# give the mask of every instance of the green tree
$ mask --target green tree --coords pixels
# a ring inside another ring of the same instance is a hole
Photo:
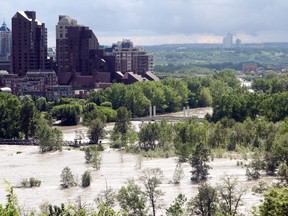
[[[104,127],[105,129],[105,124],[99,119],[97,119],[93,121],[92,120],[91,125],[90,123],[88,131],[90,142],[97,144],[98,144],[99,140],[100,139],[104,138],[106,133]]]
[[[184,207],[187,200],[187,199],[184,194],[179,194],[175,199],[171,205],[166,210],[166,215],[169,216],[182,216],[186,215],[185,209]]]
[[[281,163],[278,168],[278,173],[277,171],[278,178],[280,182],[280,184],[284,184],[286,187],[288,184],[288,167],[286,163]]]
[[[186,106],[188,103],[188,99],[189,91],[187,87],[187,83],[183,82],[185,81],[175,79],[167,78],[162,81],[164,85],[165,85],[172,88],[176,93],[176,94],[180,101],[180,106]]]
[[[112,139],[113,141],[117,141],[117,139],[120,139],[121,145],[127,146],[128,136],[128,135],[131,129],[131,124],[130,120],[131,116],[131,112],[127,110],[128,109],[124,107],[120,107],[117,111],[117,115],[115,125],[113,129]],[[118,135],[119,133],[119,137]]]
[[[191,180],[196,181],[203,181],[207,180],[208,174],[209,176],[208,170],[212,168],[206,163],[209,162],[209,156],[210,154],[208,149],[204,144],[200,143],[196,145],[195,149],[192,154],[190,163],[193,170],[191,171],[192,175]]]
[[[114,84],[109,88],[105,90],[105,92],[107,96],[108,100],[104,100],[106,101],[110,101],[112,104],[113,109],[117,109],[125,105],[125,99],[127,92],[127,86],[121,83],[118,83]],[[102,102],[104,102],[103,100]]]
[[[189,212],[193,212],[193,216],[194,214],[196,215],[209,216],[217,215],[218,207],[218,194],[216,189],[209,185],[205,183],[202,183],[198,188],[198,194],[193,198],[191,200],[188,205]]]
[[[127,89],[125,97],[125,104],[124,106],[130,111],[132,116],[144,116],[148,114],[149,108],[149,107],[151,103],[146,97],[143,92],[139,84],[137,83],[127,86]]]
[[[113,190],[110,186],[108,189],[107,183],[106,181],[106,189],[101,191],[100,192],[95,199],[95,201],[99,206],[104,205],[106,208],[111,209],[116,205],[116,198],[117,196],[115,190]]]
[[[265,165],[263,159],[263,158],[260,152],[255,152],[252,159],[248,165],[246,171],[246,175],[249,181],[250,180],[255,180],[260,178],[261,169],[262,170],[263,170]]]
[[[138,134],[139,140],[139,144],[141,148],[147,151],[155,148],[157,144],[158,138],[159,140],[160,129],[158,125],[158,123],[153,123],[149,122],[147,123],[142,123],[140,127],[140,130]]]
[[[61,124],[64,125],[77,125],[80,119],[81,109],[79,104],[61,104],[63,105],[54,106],[52,110],[52,115],[58,119],[56,120],[61,120]]]
[[[36,118],[37,112],[36,107],[33,100],[32,100],[30,96],[26,96],[22,99],[23,103],[20,111],[20,122],[21,122],[20,126],[21,130],[24,134],[25,135],[25,139],[27,139],[34,136],[36,129]]]
[[[174,184],[180,184],[181,181],[184,177],[185,176],[183,168],[181,164],[182,163],[177,163],[175,168],[173,176],[172,181]]]
[[[174,143],[175,143],[176,153],[180,156],[179,161],[181,162],[185,162],[192,153],[196,145],[201,142],[202,143],[206,143],[207,141],[207,134],[208,126],[206,122],[203,122],[203,124],[200,124],[198,119],[197,118],[193,118],[191,119],[186,120],[188,121],[178,123],[175,125],[176,137]]]
[[[272,188],[269,192],[264,195],[264,202],[259,207],[259,216],[273,216],[288,215],[288,207],[287,209],[288,203],[288,188],[286,187],[284,188]]]
[[[48,110],[48,104],[45,97],[41,97],[37,99],[36,102],[36,107],[39,112],[49,111]]]
[[[92,147],[85,147],[84,150],[84,154],[85,162],[89,164],[90,163],[92,162],[93,152],[93,151]]]
[[[222,180],[221,184],[218,187],[220,205],[219,210],[223,215],[229,215],[234,216],[238,214],[239,208],[242,204],[242,197],[245,193],[245,189],[239,187],[239,183],[237,179],[227,176],[225,176]]]
[[[92,162],[91,160],[92,166],[95,170],[100,170],[101,166],[102,157],[101,156],[100,152],[96,149],[94,151],[93,149]]]
[[[91,175],[90,171],[85,171],[82,176],[82,187],[89,187],[91,183],[92,178]]]
[[[144,193],[147,196],[150,203],[150,205],[152,209],[152,215],[155,216],[156,216],[156,213],[157,209],[161,208],[162,205],[161,198],[164,194],[160,189],[158,189],[159,186],[162,182],[163,177],[163,173],[161,169],[159,168],[154,168],[148,169],[148,168],[143,170],[142,174],[139,179],[142,183],[145,189]]]
[[[6,190],[8,194],[7,195],[7,202],[5,206],[5,207],[0,204],[0,215],[3,216],[20,216],[20,207],[18,205],[18,201],[16,195],[14,194],[13,187],[7,182],[5,182],[7,186]]]
[[[0,137],[9,139],[14,138],[19,138],[20,134],[20,112],[21,106],[20,101],[16,96],[6,93],[0,92]]]
[[[161,120],[158,127],[159,127],[159,131],[158,146],[162,148],[165,151],[174,151],[174,142],[173,142],[175,138],[175,130],[173,124],[172,124],[166,120]]]
[[[61,182],[61,187],[63,188],[67,188],[77,186],[77,185],[74,175],[72,173],[71,169],[69,167],[65,167],[62,171],[61,176],[60,174]]]
[[[235,73],[237,71],[233,70],[225,69],[226,70],[216,72],[214,75],[214,78],[217,80],[219,80],[227,84],[228,84],[228,86],[235,89],[240,88],[240,81],[236,78]]]
[[[37,120],[37,125],[36,129],[35,138],[36,138],[39,145],[40,151],[43,152],[51,151],[56,150],[62,150],[63,142],[63,137],[62,133],[59,129],[55,128],[51,128],[48,124],[48,122],[43,116],[39,116],[41,117]]]
[[[167,105],[165,100],[164,91],[164,86],[162,82],[155,81],[151,81],[149,82],[145,82],[141,83],[141,87],[144,94],[148,100],[150,100],[152,106],[156,106],[156,111],[157,113],[161,113],[165,112],[165,109],[167,109]]]
[[[119,191],[117,197],[117,199],[121,208],[122,209],[123,209],[125,213],[124,215],[131,216],[137,215],[138,216],[146,216],[147,214],[147,209],[146,205],[147,199],[144,193],[141,189],[141,187],[137,184],[136,184],[135,180],[128,180],[127,184],[126,186],[122,186]]]
[[[212,99],[213,101],[209,88],[202,88],[200,92],[200,98],[199,96],[198,106],[201,107],[207,107],[212,106]]]
[[[90,125],[92,121],[96,120],[94,119],[99,119],[103,122],[110,122],[115,121],[116,117],[116,111],[109,107],[99,106],[92,102],[88,102],[90,103],[85,104],[83,110],[83,119],[84,125]]]

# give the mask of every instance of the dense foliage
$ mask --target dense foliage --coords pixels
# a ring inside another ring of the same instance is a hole
[[[288,215],[288,207],[287,209],[288,203],[288,189],[287,187],[285,188],[274,188],[265,194],[263,204],[261,204],[259,210],[260,208],[259,214],[255,214],[257,215],[262,216],[269,216]]]

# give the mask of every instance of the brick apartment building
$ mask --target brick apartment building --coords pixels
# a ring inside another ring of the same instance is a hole
[[[45,24],[36,19],[36,11],[19,11],[12,17],[12,60],[12,73],[17,74],[20,76],[24,76],[28,70],[39,70],[50,69],[51,67],[47,58],[47,30]]]
[[[100,48],[98,40],[94,33],[88,27],[77,24],[77,21],[65,15],[60,15],[56,28],[56,74],[52,69],[53,63],[51,59],[47,58],[48,54],[47,50],[47,31],[45,24],[36,19],[36,12],[32,11],[19,11],[12,17],[12,73],[0,73],[0,86],[10,87],[13,94],[30,94],[36,96],[45,96],[51,99],[56,99],[60,97],[72,97],[72,90],[79,90],[84,93],[91,89],[100,88],[106,88],[112,85],[112,82],[122,82],[128,84],[135,82],[153,80],[159,80],[152,72],[153,67],[153,56],[148,54],[143,48],[134,47],[130,40],[124,40],[115,44],[109,49]]]

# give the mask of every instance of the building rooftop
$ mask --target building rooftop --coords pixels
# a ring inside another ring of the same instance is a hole
[[[4,70],[0,70],[0,75],[8,75],[10,73],[8,71]]]
[[[10,32],[10,30],[7,26],[5,22],[5,20],[0,28],[0,32]]]
[[[26,19],[30,21],[32,21],[32,19],[28,17],[28,14],[27,16],[26,11],[16,11],[20,14]],[[35,23],[36,21],[38,25],[42,25],[42,24],[39,20],[35,19]],[[28,10],[27,12],[29,12]]]

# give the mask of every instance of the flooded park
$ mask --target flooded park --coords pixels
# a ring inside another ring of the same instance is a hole
[[[41,186],[34,188],[15,188],[14,191],[18,198],[19,203],[22,208],[29,210],[34,209],[38,211],[41,204],[45,202],[56,204],[74,202],[80,197],[82,201],[88,205],[95,206],[95,197],[102,191],[110,187],[115,190],[119,190],[125,183],[129,179],[133,178],[137,180],[142,174],[143,169],[148,168],[159,168],[163,171],[164,179],[160,187],[165,194],[163,200],[167,208],[180,193],[185,194],[188,199],[196,195],[198,191],[198,185],[191,182],[191,167],[189,163],[185,163],[182,165],[185,175],[180,184],[175,185],[170,183],[177,163],[177,157],[165,158],[146,158],[139,155],[129,154],[122,151],[111,149],[108,144],[104,144],[105,150],[101,152],[102,160],[101,169],[97,171],[92,169],[91,165],[85,163],[84,152],[77,148],[69,148],[65,147],[62,151],[52,152],[43,154],[39,152],[39,147],[35,146],[18,146],[0,145],[0,203],[6,203],[6,198],[5,185],[4,180],[8,181],[14,186],[19,185],[22,179],[33,177],[42,181]],[[240,166],[236,166],[238,161],[243,159],[231,156],[220,158],[215,158],[208,164],[212,167],[208,181],[213,186],[217,186],[225,175],[232,176],[238,178],[239,183],[239,187],[247,189],[243,198],[244,204],[241,208],[242,212],[248,215],[251,211],[252,206],[259,205],[263,195],[254,194],[250,189],[259,183],[256,181],[248,181],[245,175],[246,169]],[[64,167],[69,166],[73,173],[78,179],[79,185],[81,181],[81,175],[87,170],[91,170],[92,182],[89,188],[75,187],[67,189],[61,189],[60,184],[60,175]],[[76,132],[79,128],[85,134],[88,128],[79,127],[69,127],[63,128],[63,132],[64,140],[73,140]],[[134,127],[139,127],[140,122],[133,122]],[[113,125],[108,125],[107,130],[111,129]],[[109,141],[103,140],[104,143]],[[269,182],[271,180],[265,179]]]
[[[80,196],[82,201],[91,205],[95,205],[94,200],[99,192],[104,190],[108,187],[117,190],[124,185],[127,179],[133,178],[137,180],[144,168],[160,168],[163,172],[165,178],[161,186],[161,190],[166,193],[163,198],[165,205],[168,207],[179,193],[185,194],[189,198],[196,195],[198,186],[197,184],[192,184],[190,178],[191,167],[189,163],[182,164],[185,176],[181,183],[177,185],[169,183],[172,178],[177,161],[177,158],[156,159],[150,159],[139,156],[116,151],[108,148],[102,154],[102,163],[100,171],[93,171],[92,167],[85,163],[84,152],[77,149],[68,150],[66,149],[60,152],[47,153],[43,154],[39,153],[38,147],[16,146],[0,146],[1,168],[0,178],[2,182],[0,186],[0,203],[6,203],[4,178],[13,185],[19,185],[21,179],[26,178],[34,177],[42,181],[40,188],[15,188],[15,194],[17,195],[20,205],[26,209],[34,209],[38,210],[39,205],[44,202],[48,202],[54,204],[73,202]],[[248,213],[253,205],[258,205],[262,196],[252,193],[251,189],[253,185],[257,185],[256,181],[251,182],[246,180],[245,169],[237,165],[237,161],[228,158],[216,159],[209,163],[212,168],[210,171],[210,177],[208,181],[211,185],[217,186],[225,175],[237,177],[240,183],[240,188],[246,188],[242,210]],[[62,169],[67,166],[70,167],[74,175],[78,176],[78,180],[81,181],[81,175],[87,170],[92,170],[92,182],[89,188],[75,187],[64,189],[60,189],[60,176]]]

